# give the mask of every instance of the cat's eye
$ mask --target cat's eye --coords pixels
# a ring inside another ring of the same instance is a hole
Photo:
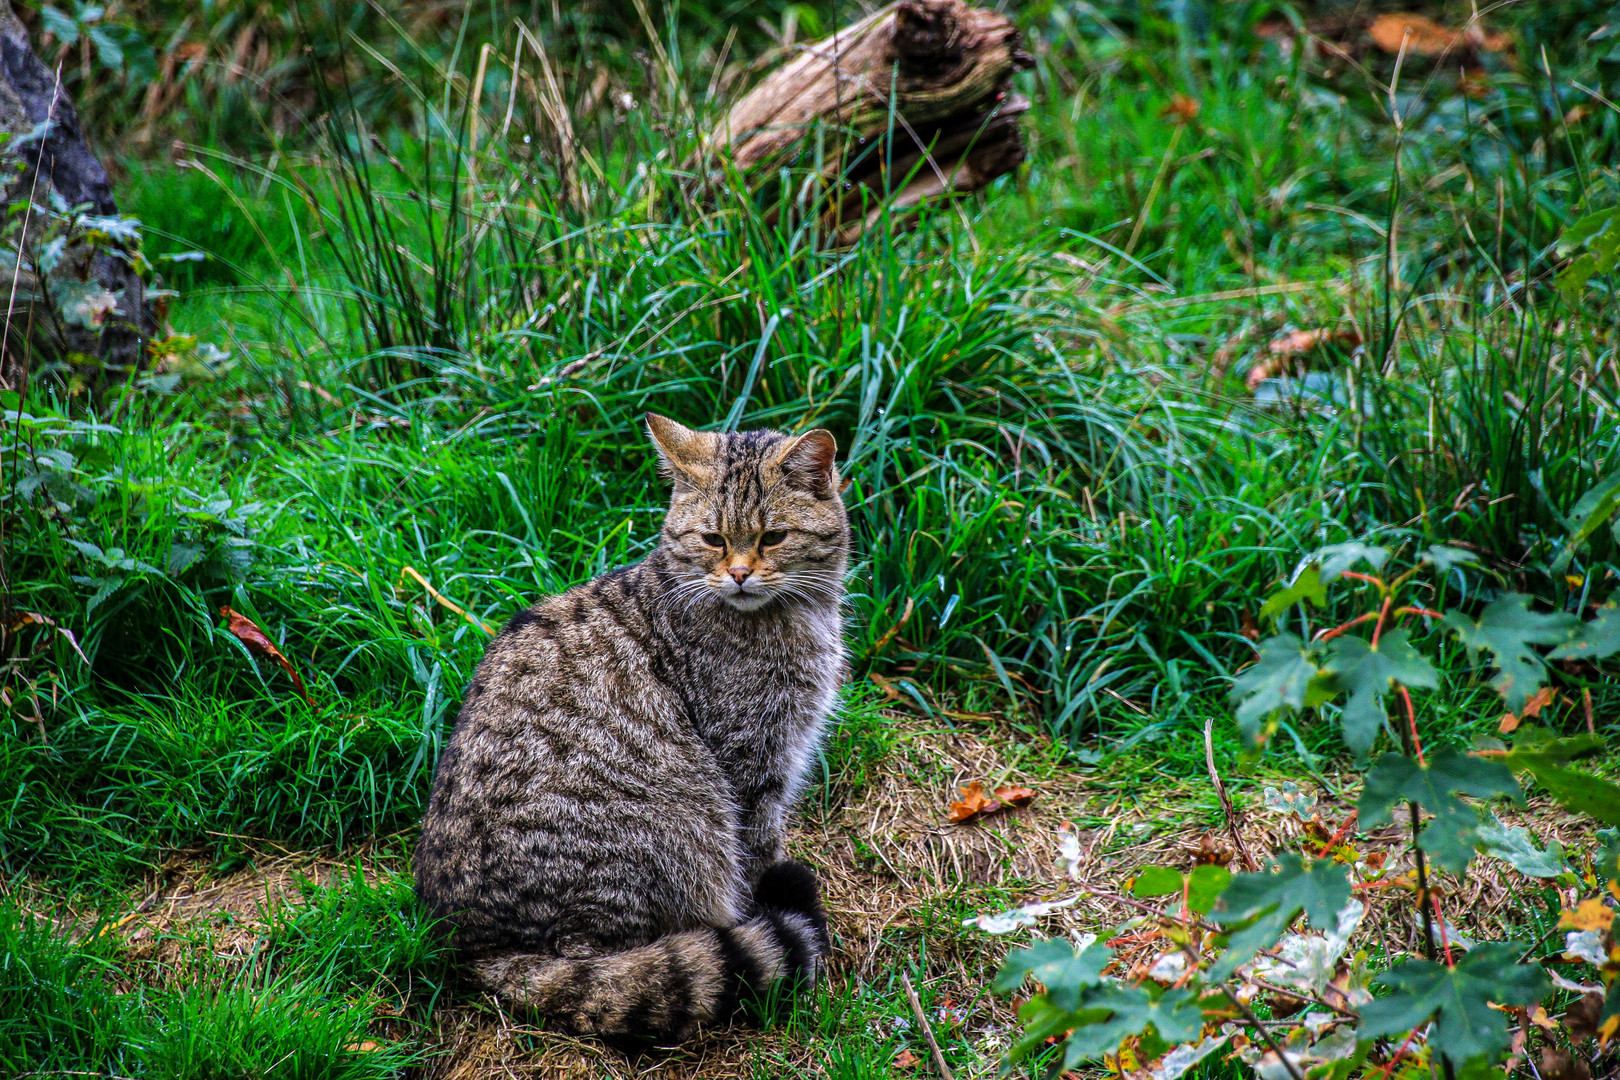
[[[787,535],[786,531],[777,530],[763,532],[760,541],[761,548],[778,545],[785,541]]]
[[[725,539],[721,534],[715,533],[704,533],[701,538],[706,545],[716,548],[725,548]]]

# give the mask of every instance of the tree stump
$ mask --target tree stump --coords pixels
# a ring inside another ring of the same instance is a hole
[[[85,381],[100,383],[104,374],[132,373],[144,365],[144,342],[154,327],[132,240],[74,213],[80,208],[99,219],[116,219],[118,211],[107,172],[87,144],[75,109],[56,77],[34,53],[26,31],[7,0],[0,0],[0,131],[6,135],[0,158],[11,175],[0,181],[4,194],[5,263],[0,291],[4,298],[5,339],[0,344],[0,382],[18,389],[37,356],[68,362]],[[61,249],[46,251],[57,238]]]
[[[972,193],[1016,168],[1026,154],[1018,119],[1030,102],[1010,90],[1012,73],[1031,65],[1012,20],[998,13],[970,7],[964,0],[901,0],[815,43],[802,46],[800,56],[767,77],[735,105],[708,137],[708,146],[747,176],[772,180],[781,168],[809,166],[824,183],[816,210],[827,238],[835,245],[849,244],[890,213],[890,220],[910,220],[925,202]]]

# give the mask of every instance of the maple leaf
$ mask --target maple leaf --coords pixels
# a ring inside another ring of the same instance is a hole
[[[1365,562],[1375,571],[1382,567],[1390,555],[1389,550],[1383,547],[1356,542],[1348,542],[1325,547],[1316,554],[1321,563],[1321,578],[1323,582],[1333,581],[1346,571],[1351,569],[1358,563]]]
[[[956,824],[967,823],[1000,807],[998,802],[985,795],[982,782],[974,781],[968,785],[958,788],[962,798],[950,804],[949,822]]]
[[[1003,994],[1017,990],[1028,976],[1033,976],[1045,989],[1046,996],[1062,1009],[1073,1011],[1078,1008],[1081,991],[1100,984],[1102,971],[1114,960],[1112,950],[1094,943],[1077,952],[1071,942],[1062,938],[1049,938],[1010,953],[992,984],[992,989]]]
[[[1428,1043],[1458,1067],[1475,1058],[1496,1053],[1509,1045],[1506,1016],[1490,1005],[1530,1005],[1540,1000],[1550,988],[1540,968],[1516,962],[1524,946],[1515,943],[1497,942],[1478,945],[1449,967],[1428,960],[1408,960],[1375,979],[1376,984],[1393,988],[1395,994],[1361,1005],[1358,1037],[1398,1036],[1435,1018],[1428,1037]]]
[[[1460,793],[1482,798],[1505,796],[1522,803],[1522,792],[1509,769],[1498,760],[1469,756],[1447,747],[1429,756],[1427,767],[1397,753],[1384,754],[1367,774],[1357,809],[1361,827],[1367,830],[1391,820],[1390,810],[1398,801],[1415,801],[1436,817],[1422,831],[1418,844],[1444,868],[1460,874],[1471,858],[1478,839],[1479,812],[1456,797]]]
[[[1478,556],[1473,552],[1463,549],[1437,544],[1429,547],[1421,557],[1421,562],[1432,566],[1443,575],[1462,566],[1477,564]]]
[[[1555,878],[1569,869],[1561,842],[1551,840],[1544,851],[1536,846],[1533,839],[1524,827],[1506,827],[1498,818],[1493,819],[1478,826],[1478,833],[1483,851],[1490,856],[1503,860],[1521,873],[1538,878]]]
[[[1320,673],[1311,651],[1295,634],[1281,634],[1261,642],[1259,659],[1235,678],[1230,695],[1236,718],[1246,738],[1251,742],[1258,741],[1261,720],[1277,710],[1286,707],[1296,708],[1317,704],[1325,700],[1319,684],[1313,682]]]
[[[1164,1041],[1174,1043],[1196,1038],[1202,1029],[1203,1015],[1194,992],[1187,989],[1167,989],[1155,996],[1143,988],[1105,984],[1088,992],[1071,1018],[1073,1029],[1066,1041],[1062,1068],[1067,1069],[1114,1052],[1124,1038],[1141,1033],[1151,1026]]]
[[[291,678],[295,691],[313,708],[313,700],[307,692],[303,681],[291,662],[269,638],[259,626],[246,616],[228,607],[220,607],[220,614],[227,619],[227,630],[251,651],[264,655],[279,665]]]
[[[1620,652],[1620,606],[1611,601],[1599,609],[1596,618],[1571,630],[1568,640],[1548,654],[1550,659],[1601,659]]]
[[[1018,786],[1003,786],[995,789],[993,794],[1003,805],[1016,808],[1026,807],[1037,797],[1038,792],[1030,788]]]
[[[1499,759],[1511,769],[1528,771],[1540,785],[1564,807],[1612,825],[1620,825],[1620,786],[1590,774],[1564,767],[1565,762],[1603,748],[1604,742],[1591,734],[1560,739],[1541,727],[1530,726],[1518,729],[1512,748]]]
[[[1290,585],[1268,598],[1260,610],[1260,618],[1276,620],[1289,608],[1299,603],[1306,602],[1318,607],[1326,604],[1326,590],[1321,578],[1321,566],[1314,562],[1299,571]]]
[[[1333,689],[1349,693],[1341,718],[1343,739],[1358,760],[1364,759],[1382,729],[1386,716],[1384,698],[1394,684],[1433,689],[1439,686],[1438,675],[1434,668],[1411,647],[1406,630],[1394,630],[1383,635],[1376,646],[1355,636],[1341,636],[1329,642],[1325,669],[1331,672]]]
[[[1490,684],[1505,696],[1508,712],[1519,713],[1527,700],[1545,681],[1545,663],[1531,645],[1558,645],[1566,642],[1580,625],[1579,620],[1566,613],[1540,613],[1529,610],[1530,597],[1520,594],[1505,594],[1491,602],[1476,621],[1454,610],[1445,616],[1445,622],[1472,651],[1490,651],[1499,673]]]
[[[1209,918],[1231,928],[1226,949],[1209,973],[1216,982],[1229,977],[1236,968],[1276,942],[1302,910],[1313,928],[1330,930],[1337,926],[1338,913],[1352,898],[1346,870],[1329,860],[1310,860],[1294,853],[1285,853],[1258,872],[1233,876]]]

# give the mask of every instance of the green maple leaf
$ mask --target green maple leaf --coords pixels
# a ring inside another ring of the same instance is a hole
[[[1066,1042],[1063,1069],[1072,1068],[1083,1061],[1096,1059],[1115,1051],[1123,1038],[1141,1033],[1151,1025],[1161,1038],[1170,1044],[1198,1038],[1205,1018],[1197,1003],[1197,995],[1189,989],[1169,989],[1155,997],[1138,987],[1110,985],[1097,988],[1087,994],[1073,1031]]]
[[[1620,786],[1593,775],[1565,767],[1565,762],[1604,748],[1603,739],[1589,735],[1561,738],[1540,727],[1524,726],[1516,733],[1512,747],[1500,760],[1511,769],[1527,771],[1565,808],[1612,825],[1620,825]]]
[[[1326,546],[1317,553],[1321,564],[1321,581],[1330,582],[1360,562],[1366,562],[1375,571],[1383,566],[1391,552],[1383,547],[1354,542]]]
[[[1522,792],[1510,769],[1499,760],[1474,757],[1446,747],[1430,756],[1427,766],[1395,753],[1384,754],[1367,774],[1357,809],[1360,827],[1371,828],[1391,821],[1390,809],[1399,801],[1415,801],[1436,817],[1423,828],[1418,844],[1442,867],[1458,874],[1465,870],[1478,840],[1479,812],[1456,797],[1460,793],[1482,798],[1506,796],[1522,803]]]
[[[1323,930],[1336,929],[1338,913],[1352,898],[1346,870],[1329,860],[1307,860],[1295,853],[1285,853],[1258,872],[1233,876],[1209,918],[1231,929],[1225,951],[1209,973],[1216,982],[1229,977],[1237,967],[1274,943],[1303,910],[1311,926]]]
[[[1479,945],[1459,958],[1453,968],[1425,960],[1408,960],[1377,978],[1374,983],[1393,988],[1396,993],[1361,1006],[1358,1038],[1400,1036],[1434,1018],[1427,1042],[1457,1067],[1474,1058],[1494,1056],[1508,1045],[1507,1017],[1489,1005],[1528,1005],[1540,1001],[1550,988],[1540,968],[1516,962],[1523,947],[1512,943],[1497,942]]]
[[[1326,592],[1319,563],[1311,563],[1298,573],[1292,583],[1281,591],[1271,596],[1260,609],[1260,617],[1275,620],[1290,607],[1298,603],[1307,602],[1319,607],[1326,603]]]
[[[1311,650],[1295,634],[1281,634],[1261,642],[1259,659],[1235,678],[1230,695],[1236,718],[1246,738],[1253,743],[1258,739],[1261,720],[1277,710],[1285,707],[1296,708],[1317,704],[1326,699],[1321,692],[1321,683],[1312,683],[1320,673]]]
[[[1448,612],[1444,620],[1472,651],[1488,650],[1499,673],[1491,683],[1505,698],[1508,711],[1518,714],[1525,702],[1545,681],[1545,664],[1532,645],[1559,645],[1565,643],[1580,625],[1579,620],[1566,613],[1540,613],[1529,610],[1530,597],[1520,594],[1504,594],[1492,602],[1476,621],[1456,612]]]
[[[1596,617],[1572,630],[1567,641],[1548,654],[1550,659],[1574,659],[1578,658],[1603,659],[1620,651],[1620,606],[1612,601],[1600,608]]]
[[[1374,743],[1386,717],[1384,698],[1394,683],[1433,689],[1439,686],[1438,675],[1433,667],[1410,646],[1408,634],[1403,630],[1395,630],[1383,635],[1376,647],[1358,637],[1342,636],[1329,642],[1325,669],[1332,673],[1332,687],[1350,693],[1342,715],[1342,732],[1345,741],[1357,759],[1363,759]]]
[[[1434,566],[1443,576],[1451,571],[1465,565],[1477,564],[1478,556],[1471,551],[1443,545],[1431,545],[1422,556],[1421,562]]]
[[[1569,868],[1561,843],[1555,839],[1550,841],[1545,850],[1538,848],[1528,831],[1522,827],[1508,827],[1497,818],[1478,826],[1478,833],[1485,853],[1508,863],[1520,872],[1529,876],[1554,879]]]
[[[1060,938],[1049,938],[1010,953],[995,979],[992,988],[998,993],[1010,993],[1020,987],[1027,976],[1032,975],[1045,989],[1046,996],[1058,1007],[1070,1011],[1079,1007],[1080,992],[1101,982],[1101,973],[1113,959],[1112,951],[1100,945],[1088,946],[1077,954],[1070,941]]]

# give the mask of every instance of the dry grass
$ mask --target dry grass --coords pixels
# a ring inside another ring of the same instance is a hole
[[[963,916],[1085,893],[1077,903],[1043,921],[1045,932],[1102,932],[1142,913],[1119,895],[1143,865],[1193,866],[1201,857],[1231,855],[1218,803],[1209,784],[1147,775],[1101,777],[1061,765],[1058,748],[994,728],[943,730],[892,715],[891,750],[872,766],[862,789],[819,803],[811,799],[789,846],[821,873],[837,943],[826,1000],[862,994],[904,1014],[897,972],[908,968],[933,1004],[939,1033],[983,1050],[963,1076],[992,1076],[1014,1017],[1008,1003],[985,995],[982,988],[1013,942],[961,927]],[[441,1004],[431,1021],[441,1051],[425,1072],[433,1080],[510,1077],[694,1078],[825,1073],[826,1038],[812,1036],[813,1022],[716,1031],[675,1051],[629,1058],[592,1040],[564,1037],[518,1021],[487,1001],[464,999]],[[149,979],[173,986],[209,964],[248,960],[274,906],[300,902],[305,882],[322,883],[359,865],[371,876],[408,871],[399,836],[337,858],[267,850],[252,868],[218,876],[196,859],[175,859],[131,898],[133,910],[112,925]],[[1512,909],[1534,883],[1495,860],[1480,859],[1466,881],[1441,878],[1452,917],[1464,932],[1483,937],[1513,936]],[[1246,843],[1258,859],[1277,851],[1313,848],[1348,815],[1354,793],[1330,777],[1339,795],[1321,791],[1316,823],[1260,809],[1238,812]],[[961,825],[949,824],[949,803],[972,781],[1028,786],[1039,793],[1030,805]],[[1388,950],[1416,950],[1418,942],[1401,899],[1369,891],[1368,931]],[[1548,804],[1503,819],[1577,848],[1591,841],[1590,831]],[[1055,869],[1061,829],[1074,829],[1085,856],[1077,883]],[[1384,850],[1397,872],[1404,867],[1404,834],[1396,827],[1357,840],[1362,851]],[[1120,951],[1127,966],[1149,958],[1161,946],[1149,936]],[[42,893],[37,908],[55,907],[58,921],[75,917]]]

